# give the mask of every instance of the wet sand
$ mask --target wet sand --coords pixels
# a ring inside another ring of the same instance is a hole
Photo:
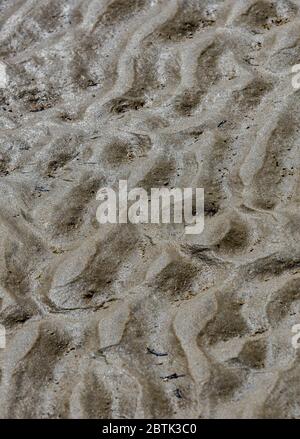
[[[300,1],[186,0],[102,0],[12,0],[0,2],[0,59],[6,66],[8,84],[0,89],[0,321],[7,331],[7,347],[0,350],[0,418],[300,418],[300,356],[291,343],[293,325],[300,323],[300,196],[299,151],[300,93],[292,88],[291,66],[300,63]],[[105,186],[117,188],[120,179],[128,180],[129,187],[203,187],[205,191],[205,231],[200,235],[185,235],[182,225],[99,225],[96,218],[98,188]]]

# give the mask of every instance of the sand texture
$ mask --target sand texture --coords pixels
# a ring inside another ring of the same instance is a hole
[[[291,344],[293,325],[300,324],[300,153],[300,93],[293,89],[291,67],[300,62],[300,1],[222,0],[0,0],[0,60],[5,64],[8,81],[0,90],[0,322],[7,330],[7,347],[0,350],[0,418],[300,418],[300,354]],[[105,186],[116,188],[120,179],[127,179],[129,187],[203,187],[205,191],[205,231],[200,235],[185,235],[183,225],[120,224],[100,226],[96,218],[98,188]]]

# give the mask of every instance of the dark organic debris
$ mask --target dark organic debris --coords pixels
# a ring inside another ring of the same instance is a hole
[[[226,120],[222,120],[218,125],[218,128],[225,124],[227,121]]]
[[[160,378],[164,380],[162,381],[168,381],[173,379],[177,379],[185,376],[186,375],[182,374],[173,373],[173,374],[163,377]]]
[[[178,388],[176,388],[174,392],[175,395],[178,399],[182,399],[183,397],[182,391]]]
[[[166,356],[169,354],[167,353],[161,353],[147,347],[147,352],[150,354],[152,354],[158,357],[161,357]]]

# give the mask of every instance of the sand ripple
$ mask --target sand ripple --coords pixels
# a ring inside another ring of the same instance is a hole
[[[0,351],[0,417],[21,418],[94,417],[249,418],[300,418],[300,358],[291,344],[291,327],[300,321],[300,210],[299,138],[300,98],[291,85],[291,66],[300,62],[300,1],[226,0],[112,0],[13,0],[1,2],[0,58],[7,64],[8,86],[0,90],[1,107],[0,124],[0,321],[7,329],[7,348]],[[96,220],[96,192],[103,185],[117,186],[119,179],[127,179],[130,186],[205,187],[205,232],[199,236],[186,236],[181,227],[120,225],[100,227]]]

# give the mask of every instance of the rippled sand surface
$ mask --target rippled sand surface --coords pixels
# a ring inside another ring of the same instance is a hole
[[[300,356],[291,344],[292,326],[300,322],[300,208],[299,142],[300,94],[291,87],[291,67],[300,62],[300,1],[171,0],[1,0],[0,5],[0,57],[6,66],[8,85],[0,90],[0,235],[0,323],[7,328],[7,347],[0,350],[0,416],[12,418],[167,418],[300,418]],[[203,235],[185,235],[182,225],[98,225],[96,193],[101,186],[117,187],[119,179],[127,179],[130,187],[203,187],[205,191],[205,229]]]

